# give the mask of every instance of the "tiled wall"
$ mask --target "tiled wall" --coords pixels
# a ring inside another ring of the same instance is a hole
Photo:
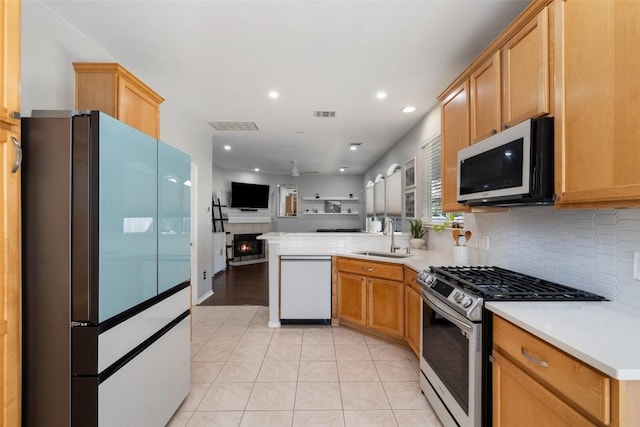
[[[640,252],[640,209],[602,210],[558,210],[551,207],[512,208],[508,213],[465,214],[465,229],[472,231],[474,235],[469,243],[471,264],[499,266],[582,289],[592,291],[618,302],[640,308],[640,281],[633,279],[633,262],[634,252]],[[449,230],[439,236],[431,231],[428,236],[430,249],[451,250],[453,243]],[[489,250],[477,249],[483,236],[489,236]]]

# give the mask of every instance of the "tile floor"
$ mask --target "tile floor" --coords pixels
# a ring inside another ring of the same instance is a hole
[[[419,362],[410,350],[337,326],[288,326],[273,330],[267,327],[268,308],[259,306],[196,306],[193,311],[192,363],[191,392],[167,426],[263,427],[334,426],[354,427],[373,426],[442,426],[420,391],[418,379]]]

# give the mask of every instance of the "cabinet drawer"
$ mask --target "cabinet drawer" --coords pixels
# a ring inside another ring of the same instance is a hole
[[[494,315],[493,338],[493,345],[534,377],[539,379],[553,389],[567,401],[606,425],[610,424],[610,380],[607,376],[540,339],[499,317]]]
[[[403,281],[403,265],[376,262],[359,260],[348,258],[338,258],[338,267],[339,271],[351,272],[368,276],[386,278],[384,279]]]

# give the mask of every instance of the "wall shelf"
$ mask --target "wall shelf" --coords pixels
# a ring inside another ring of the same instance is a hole
[[[354,212],[303,212],[304,215],[357,215],[360,213],[356,211],[352,211]]]
[[[355,197],[345,197],[341,196],[337,197],[318,197],[318,198],[311,196],[313,197],[303,197],[302,200],[305,201],[350,201],[359,202],[359,198]]]

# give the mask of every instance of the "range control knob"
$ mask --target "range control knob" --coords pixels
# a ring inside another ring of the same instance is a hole
[[[431,285],[436,282],[436,278],[432,275],[428,274],[426,274],[424,280],[427,285]]]
[[[464,308],[467,308],[471,306],[473,301],[472,300],[471,298],[467,296],[462,301],[462,303],[461,303]]]
[[[463,299],[464,295],[460,292],[456,292],[454,295],[454,298],[455,302],[460,303]]]

